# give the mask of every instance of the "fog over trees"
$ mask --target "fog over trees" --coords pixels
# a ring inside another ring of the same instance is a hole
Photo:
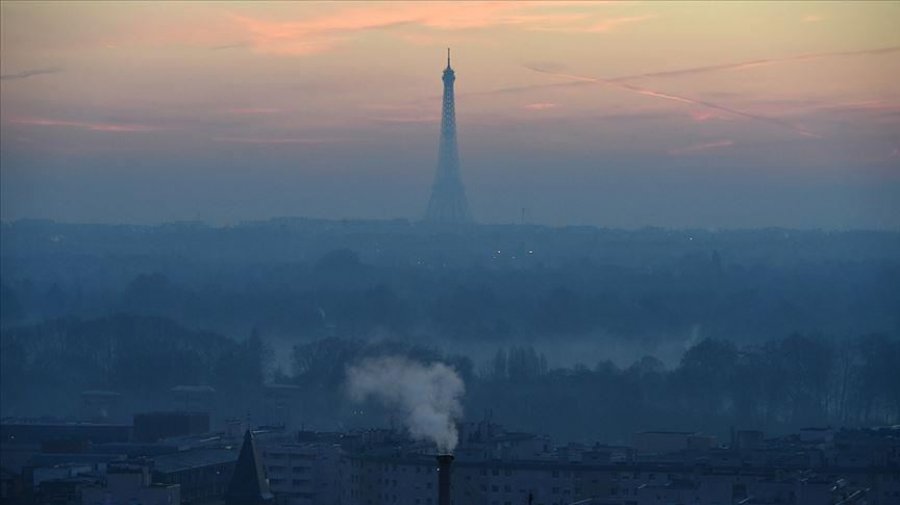
[[[354,407],[343,392],[346,368],[364,357],[397,354],[452,364],[467,383],[464,405],[467,418],[490,417],[516,429],[548,433],[564,440],[622,441],[639,429],[684,429],[724,435],[732,427],[782,432],[810,425],[873,425],[900,422],[900,248],[900,233],[773,230],[617,230],[513,225],[436,229],[401,221],[347,222],[285,219],[217,228],[191,223],[147,227],[70,225],[35,220],[2,224],[0,283],[3,416],[75,416],[83,390],[106,390],[121,393],[123,413],[171,406],[174,386],[211,386],[217,393],[212,408],[219,419],[256,410],[267,383],[296,385],[295,420],[318,430],[391,423],[390,414],[376,406]]]

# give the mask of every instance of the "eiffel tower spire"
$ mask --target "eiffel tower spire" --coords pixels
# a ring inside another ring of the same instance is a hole
[[[444,84],[443,95],[441,130],[437,168],[430,199],[424,220],[436,223],[462,223],[471,221],[467,200],[460,173],[458,148],[456,131],[454,85],[455,79],[455,73],[451,66],[450,57],[450,48],[447,52],[447,66],[444,70],[442,79]]]

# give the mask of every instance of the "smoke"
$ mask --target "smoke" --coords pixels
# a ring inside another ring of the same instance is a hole
[[[458,441],[456,422],[462,415],[461,397],[465,389],[463,381],[452,368],[442,363],[424,364],[404,357],[388,356],[389,357],[368,358],[349,368],[347,374],[349,394],[354,401],[363,401],[371,396],[387,407],[401,411],[404,423],[412,437],[418,440],[432,440],[440,452],[447,453],[454,451]]]
[[[633,74],[609,79],[609,81],[616,82],[650,78],[680,77],[686,75],[720,71],[725,70],[736,70],[780,63],[815,60],[833,57],[866,56],[888,54],[900,51],[900,46],[860,50],[801,54],[779,58],[758,59],[713,65],[693,67],[666,71],[650,72],[639,74]]]

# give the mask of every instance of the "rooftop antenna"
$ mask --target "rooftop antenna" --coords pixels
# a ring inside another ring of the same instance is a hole
[[[448,46],[447,51],[447,67],[450,68],[450,49]]]

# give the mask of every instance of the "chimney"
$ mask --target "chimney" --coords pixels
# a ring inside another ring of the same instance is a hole
[[[438,500],[437,505],[451,505],[451,478],[452,464],[454,457],[452,454],[442,454],[437,456],[438,466]]]

